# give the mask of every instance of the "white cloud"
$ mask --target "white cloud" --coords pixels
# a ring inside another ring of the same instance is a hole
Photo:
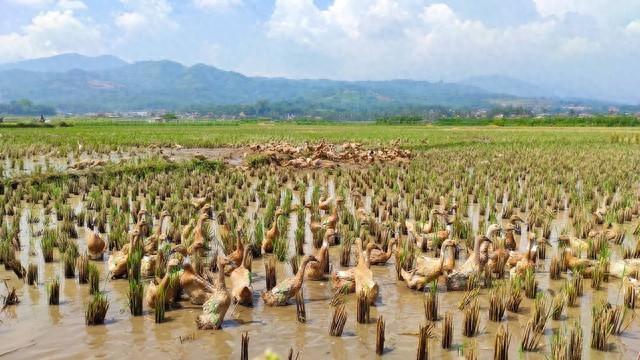
[[[8,61],[35,57],[48,56],[68,52],[92,53],[101,50],[101,33],[95,26],[76,17],[72,10],[54,10],[40,13],[32,19],[31,23],[23,27],[22,31],[5,34],[0,34],[0,57]]]
[[[173,10],[171,6],[167,0],[120,0],[130,11],[123,12],[116,15],[114,23],[128,34],[133,33],[141,33],[152,34],[163,29],[176,29],[178,25],[170,16]]]
[[[141,27],[147,23],[147,18],[143,15],[139,13],[133,12],[126,12],[122,13],[116,17],[115,22],[116,25],[128,31],[132,31],[136,29]]]
[[[273,14],[267,25],[269,37],[285,41],[293,41],[330,58],[339,58],[344,63],[355,63],[349,69],[362,69],[363,73],[373,69],[357,65],[362,63],[373,64],[382,71],[392,73],[399,67],[405,69],[412,68],[414,73],[428,76],[428,68],[439,74],[461,74],[475,69],[479,72],[487,71],[487,66],[495,69],[501,66],[530,65],[532,57],[539,58],[538,62],[543,63],[547,57],[553,61],[574,60],[575,56],[604,50],[604,46],[610,39],[615,27],[597,29],[593,37],[575,33],[575,29],[565,25],[560,17],[568,12],[579,11],[586,14],[597,11],[604,5],[604,0],[534,0],[540,12],[545,18],[532,20],[519,26],[491,27],[477,20],[464,19],[445,3],[436,3],[422,7],[419,2],[408,0],[393,1],[385,0],[337,0],[325,10],[318,9],[313,0],[277,0]],[[632,23],[627,26],[628,31],[636,29],[640,24]],[[383,35],[393,33],[391,37]]]
[[[421,17],[426,22],[432,24],[446,24],[446,23],[458,21],[457,17],[452,10],[448,5],[442,3],[438,3],[425,7]]]
[[[241,0],[194,0],[194,5],[201,8],[220,10],[226,9],[242,5],[243,1]]]
[[[489,69],[512,63],[518,65],[533,56],[544,56],[544,51],[557,49],[562,40],[562,34],[558,33],[558,22],[553,20],[541,20],[515,27],[495,28],[486,25],[479,21],[461,18],[452,8],[441,2],[422,7],[417,1],[405,0],[392,2],[385,0],[337,0],[325,10],[318,9],[312,0],[277,0],[272,18],[268,23],[268,33],[270,37],[283,41],[292,41],[329,59],[335,60],[340,67],[336,67],[337,74],[327,75],[354,78],[381,78],[398,77],[429,78],[433,76],[451,77],[485,73]]]
[[[566,92],[584,94],[585,89],[595,89],[597,85],[613,81],[614,73],[631,72],[640,73],[638,65],[623,59],[633,59],[639,51],[640,37],[622,35],[640,34],[640,0],[618,0],[629,6],[626,10],[622,7],[603,0],[533,0],[540,15],[525,19],[512,25],[492,26],[474,18],[464,16],[448,0],[424,6],[422,1],[410,0],[336,0],[326,9],[319,9],[313,0],[276,0],[273,14],[267,24],[268,36],[281,44],[283,50],[277,55],[281,57],[304,55],[314,59],[313,65],[302,66],[294,62],[274,62],[264,68],[278,75],[311,76],[350,79],[372,79],[405,78],[453,81],[470,76],[498,73],[538,83],[542,81],[555,82],[561,85],[578,84]],[[602,92],[593,91],[590,95],[613,94],[602,85]],[[630,82],[628,77],[616,80]]]
[[[410,0],[391,1],[387,0],[336,0],[325,10],[320,10],[315,4],[313,0],[276,0],[274,11],[271,18],[268,22],[268,35],[274,38],[288,38],[303,43],[325,46],[332,45],[324,42],[328,38],[342,43],[345,36],[353,40],[369,38],[393,37],[413,20],[411,13],[420,9]]]
[[[635,20],[631,22],[626,26],[626,31],[632,34],[636,34],[640,35],[640,20]]]
[[[619,23],[629,19],[629,16],[640,14],[640,1],[636,0],[616,0],[612,2],[611,0],[533,0],[536,6],[538,13],[543,16],[554,16],[562,18],[568,14],[572,13],[594,17],[598,22],[608,25]]]
[[[581,37],[575,37],[567,39],[560,44],[559,49],[560,53],[568,57],[571,56],[577,56],[584,55],[598,51],[600,48],[600,44],[585,38]]]

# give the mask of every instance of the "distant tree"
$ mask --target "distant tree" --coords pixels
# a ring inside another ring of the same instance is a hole
[[[411,115],[400,115],[396,116],[383,117],[376,119],[376,123],[381,124],[400,124],[404,125],[411,124],[417,124],[423,122],[423,118],[419,116]]]
[[[172,113],[167,113],[163,115],[162,114],[162,119],[166,120],[164,121],[176,120],[177,118],[176,114]]]
[[[14,100],[7,104],[0,104],[0,113],[6,114],[39,116],[40,115],[54,115],[56,112],[54,108],[50,106],[46,105],[35,104],[31,101],[27,99],[22,99],[18,100]]]
[[[270,111],[270,105],[269,101],[265,100],[261,100],[257,101],[254,107],[255,109],[255,115],[259,116],[263,116],[267,115]]]

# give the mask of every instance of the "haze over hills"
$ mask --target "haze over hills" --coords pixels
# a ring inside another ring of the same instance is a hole
[[[129,63],[112,56],[86,57],[75,53],[0,65],[0,103],[27,98],[34,102],[51,105],[64,112],[124,111],[161,109],[185,111],[229,108],[230,112],[243,110],[232,106],[270,103],[270,107],[278,106],[281,113],[327,115],[357,113],[362,115],[423,112],[432,107],[463,108],[490,108],[500,105],[523,105],[550,106],[551,102],[532,99],[550,96],[537,86],[513,79],[497,76],[478,77],[455,83],[402,80],[374,81],[295,80],[280,78],[250,77],[234,72],[221,70],[212,66],[199,64],[188,67],[172,61],[145,61]]]
[[[128,65],[128,63],[117,57],[109,55],[105,55],[93,57],[85,56],[73,53],[67,53],[50,57],[33,59],[17,62],[4,64],[0,64],[0,71],[5,70],[13,69],[29,71],[46,72],[66,72],[74,69],[78,69],[88,71],[95,71],[111,69]]]
[[[520,97],[535,98],[548,98],[558,96],[554,92],[544,89],[540,86],[524,81],[506,76],[498,75],[488,75],[484,76],[477,76],[468,78],[461,81],[460,83],[481,88],[490,92],[507,94]]]

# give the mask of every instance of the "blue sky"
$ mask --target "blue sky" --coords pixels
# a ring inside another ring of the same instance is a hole
[[[640,103],[640,60],[640,0],[260,0],[0,0],[0,63],[77,51],[87,55],[112,54],[129,61],[153,59],[171,59],[187,64],[204,63],[250,75],[277,76],[296,78],[376,79],[405,78],[436,81],[455,81],[471,76],[493,74],[507,75],[552,88],[559,95],[581,96]]]

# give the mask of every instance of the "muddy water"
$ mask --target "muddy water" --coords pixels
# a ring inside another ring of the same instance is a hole
[[[328,305],[333,293],[329,282],[306,281],[303,288],[306,301],[307,323],[297,323],[295,305],[277,308],[264,306],[259,296],[265,285],[263,261],[253,261],[253,271],[257,273],[254,285],[254,308],[232,307],[227,314],[221,331],[200,331],[196,329],[195,320],[201,309],[183,301],[182,308],[167,312],[167,322],[155,325],[153,313],[146,309],[143,317],[131,317],[127,305],[127,280],[106,280],[107,269],[106,261],[99,262],[102,278],[101,285],[111,302],[104,326],[86,326],[84,322],[84,308],[88,298],[88,285],[79,285],[75,279],[65,279],[57,252],[54,263],[43,264],[40,252],[31,252],[30,235],[26,230],[21,235],[23,246],[20,256],[23,263],[36,262],[40,266],[39,286],[28,287],[0,265],[0,279],[9,279],[8,284],[17,288],[21,303],[4,310],[0,315],[0,355],[6,358],[127,358],[145,356],[158,358],[239,358],[241,333],[249,332],[249,357],[254,358],[269,348],[285,356],[291,347],[305,359],[334,359],[375,358],[375,320],[382,314],[386,322],[385,358],[407,359],[415,357],[418,326],[424,323],[423,293],[410,290],[401,282],[397,281],[392,258],[387,265],[373,267],[374,276],[380,287],[380,297],[375,307],[371,308],[371,324],[356,324],[354,294],[347,297],[348,318],[342,338],[330,337],[328,331],[333,309]],[[640,326],[636,319],[622,336],[610,336],[610,352],[593,351],[589,347],[591,323],[591,305],[603,298],[614,304],[622,303],[621,280],[611,279],[600,291],[592,291],[589,280],[584,280],[584,295],[578,299],[578,306],[567,310],[561,321],[549,321],[538,352],[518,354],[521,331],[530,315],[533,300],[523,299],[518,315],[507,312],[502,323],[507,325],[512,335],[510,350],[514,358],[544,359],[549,354],[549,339],[553,330],[572,325],[574,320],[580,320],[584,331],[583,359],[634,359],[640,350]],[[462,347],[477,346],[479,359],[492,358],[494,337],[499,324],[488,321],[488,298],[482,289],[480,298],[481,316],[479,335],[470,339],[462,336],[463,315],[457,308],[463,292],[442,292],[438,293],[440,317],[449,310],[453,315],[454,333],[454,350],[445,352],[439,347],[440,321],[435,327],[436,338],[430,340],[430,352],[433,358],[459,358]],[[551,293],[559,292],[564,280],[549,281],[547,259],[536,274],[540,290]],[[61,277],[60,306],[48,306],[44,282],[54,276]],[[288,264],[278,263],[278,281],[292,274]],[[339,266],[339,248],[331,248],[332,266]],[[79,243],[81,253],[85,246],[86,229],[79,229]],[[558,224],[566,220],[562,213],[558,218]],[[42,224],[35,224],[32,232],[42,228]],[[547,248],[547,258],[555,252]],[[307,253],[313,252],[308,240]],[[0,295],[5,293],[4,286],[0,285]]]

